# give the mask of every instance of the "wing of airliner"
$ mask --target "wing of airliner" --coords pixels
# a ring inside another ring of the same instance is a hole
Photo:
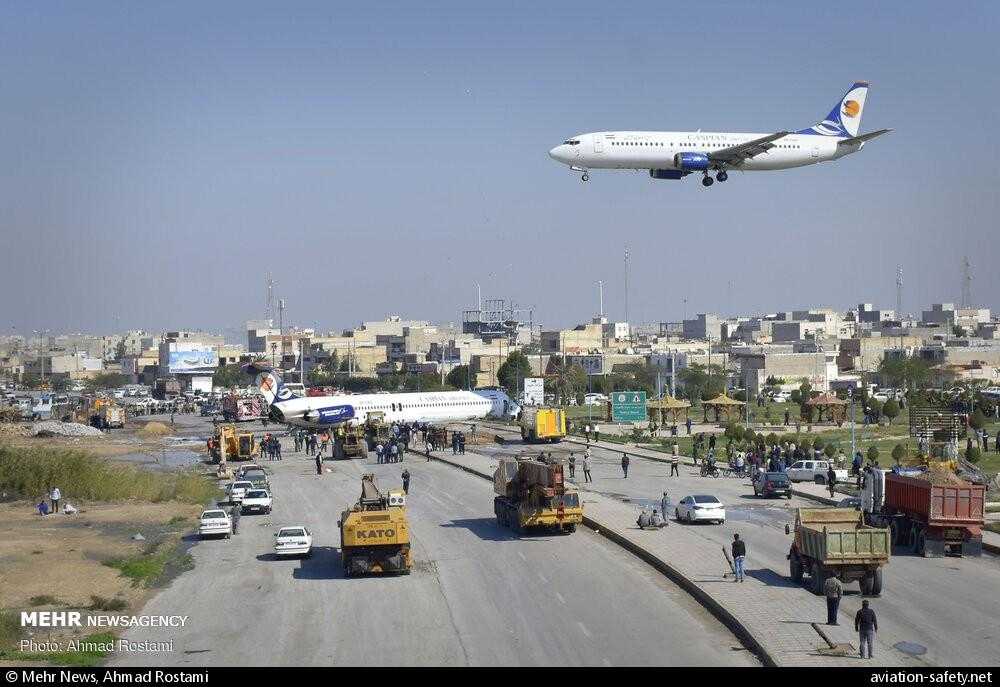
[[[892,129],[882,129],[842,140],[838,141],[838,146],[846,146],[864,142],[872,139],[884,134],[892,131]]]
[[[773,142],[792,133],[788,131],[783,131],[709,153],[709,159],[713,162],[718,162],[733,166],[737,166],[746,160],[766,152],[775,146]]]

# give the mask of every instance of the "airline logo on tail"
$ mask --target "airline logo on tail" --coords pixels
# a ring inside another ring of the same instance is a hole
[[[862,114],[869,87],[868,82],[856,82],[827,116],[824,120],[811,127],[796,132],[800,134],[806,134],[841,137],[852,137],[857,136],[860,128]]]
[[[263,394],[269,405],[278,402],[294,398],[291,390],[284,386],[278,376],[270,372],[264,372],[257,376],[256,383],[261,393]]]

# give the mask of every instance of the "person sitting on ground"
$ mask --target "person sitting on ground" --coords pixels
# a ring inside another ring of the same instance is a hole
[[[649,512],[649,510],[644,508],[640,513],[638,518],[637,523],[640,529],[644,529],[650,526],[651,522],[651,515]]]
[[[47,502],[43,499],[37,504],[36,508],[40,516],[47,516],[49,513],[49,507]]]
[[[664,518],[660,516],[659,512],[654,508],[650,521],[650,526],[657,528],[661,528],[665,526],[665,522]]]

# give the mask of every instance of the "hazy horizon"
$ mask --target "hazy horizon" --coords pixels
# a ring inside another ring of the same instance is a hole
[[[278,6],[231,2],[154,5],[54,2],[0,7],[0,55],[6,68],[0,138],[7,162],[0,191],[6,246],[1,285],[10,297],[1,333],[198,329],[226,333],[264,315],[267,272],[276,280],[275,298],[286,298],[285,324],[334,331],[388,315],[460,325],[461,311],[475,307],[477,280],[485,297],[503,297],[534,308],[536,324],[561,328],[589,320],[598,310],[597,279],[605,280],[605,311],[610,320],[623,320],[623,249],[631,249],[629,307],[632,322],[676,321],[704,311],[725,315],[825,307],[845,310],[863,301],[894,310],[896,267],[904,269],[903,311],[916,314],[934,302],[961,302],[962,256],[972,261],[972,305],[1000,309],[1000,255],[994,229],[1000,206],[989,165],[996,156],[993,34],[1000,12],[996,5],[908,4],[903,22],[896,7],[849,2],[805,13],[799,4],[679,6],[646,2],[615,8],[577,3],[478,5],[444,2],[429,5],[300,3]],[[547,157],[548,149],[573,134],[606,129],[768,131],[812,125],[859,79],[873,82],[861,130],[896,129],[841,161],[781,172],[737,174],[707,190],[697,180],[655,181],[640,173],[594,171],[588,184]]]

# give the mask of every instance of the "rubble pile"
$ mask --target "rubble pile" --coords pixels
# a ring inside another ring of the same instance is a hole
[[[56,421],[42,421],[34,424],[31,432],[31,436],[42,437],[59,436],[70,437],[81,437],[104,436],[104,433],[100,430],[91,426],[78,423],[67,423]]]

